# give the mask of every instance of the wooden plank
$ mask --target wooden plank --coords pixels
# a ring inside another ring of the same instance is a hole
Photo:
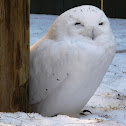
[[[64,0],[57,0],[56,3],[56,13],[55,14],[59,15],[64,12]]]
[[[73,0],[63,0],[63,5],[64,9],[62,10],[66,11],[74,7],[74,5]]]
[[[101,10],[104,10],[103,6],[104,6],[103,2],[105,1],[101,0]]]
[[[28,111],[29,102],[28,99],[29,75],[29,22],[30,4],[30,0],[0,0],[0,32],[1,30],[0,37],[0,105],[0,111],[6,112],[23,111]]]
[[[30,12],[32,13],[45,14],[57,14],[58,13],[57,10],[59,11],[59,9],[57,5],[57,4],[61,3],[61,5],[63,0],[58,1],[60,0],[44,0],[46,1],[40,0],[35,1],[37,0],[31,0],[31,6],[30,4],[31,8]]]
[[[110,1],[104,0],[104,10],[106,14],[108,17],[117,18],[126,18],[126,13],[125,15],[126,9],[126,0],[120,0],[122,1],[116,0],[112,0]]]
[[[120,0],[122,1],[116,0],[109,0],[111,1],[106,0],[102,1],[104,0],[52,0],[54,1],[50,0],[43,1],[41,0],[31,0],[31,13],[35,13],[50,14],[60,14],[69,9],[77,6],[86,5],[92,5],[96,6],[101,9],[102,9],[102,11],[104,6],[104,10],[107,16],[111,17],[122,18],[126,18],[126,14],[123,12],[126,12],[126,0]],[[104,5],[103,7],[103,3],[104,1]]]
[[[50,0],[43,1],[41,0],[36,0],[38,1],[34,0],[31,0],[31,13],[35,13],[50,14],[60,14],[69,9],[77,6],[86,5],[93,5],[98,7],[101,8],[101,3],[100,5],[101,1],[100,3],[101,0],[52,0],[54,1]]]
[[[101,0],[73,0],[74,2],[74,6],[88,5],[93,5],[98,7],[101,8]]]

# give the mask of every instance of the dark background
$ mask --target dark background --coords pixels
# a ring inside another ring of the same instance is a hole
[[[98,7],[101,8],[101,0],[31,0],[31,13],[44,14],[51,14],[58,15],[71,8],[82,5],[93,5]],[[126,18],[126,0],[104,0],[104,11],[108,17],[119,18]]]

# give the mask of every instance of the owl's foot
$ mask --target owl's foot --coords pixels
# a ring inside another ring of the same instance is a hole
[[[87,112],[91,114],[92,114],[92,112],[88,110],[83,110],[83,112],[79,114],[82,115],[87,115],[85,113]]]
[[[56,117],[58,114],[54,115],[50,117]]]

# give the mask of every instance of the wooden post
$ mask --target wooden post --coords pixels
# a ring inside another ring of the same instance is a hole
[[[103,0],[101,0],[101,10],[105,9],[104,8],[103,5],[104,7]]]
[[[29,104],[28,105],[28,100],[29,74],[29,22],[30,4],[30,0],[0,0],[0,111],[5,112],[23,111],[27,112]]]

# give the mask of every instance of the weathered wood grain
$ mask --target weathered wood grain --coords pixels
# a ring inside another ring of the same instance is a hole
[[[27,111],[28,109],[28,101],[29,73],[29,22],[30,4],[30,0],[0,0],[0,111],[8,112],[21,111]]]

